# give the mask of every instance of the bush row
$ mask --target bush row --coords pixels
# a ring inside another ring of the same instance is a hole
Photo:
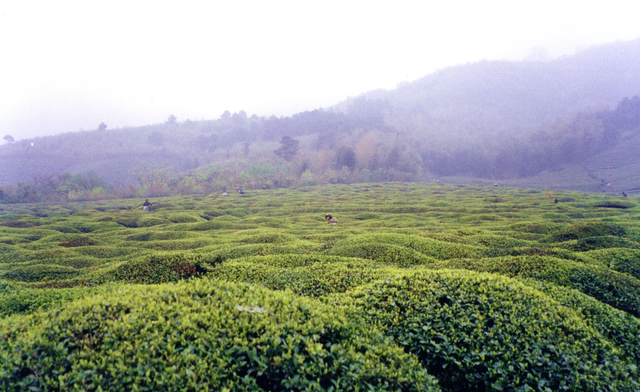
[[[576,313],[545,295],[515,280],[496,275],[446,270],[409,272],[362,286],[334,298],[338,302],[354,308],[354,317],[362,317],[369,322],[378,326],[408,351],[416,355],[427,369],[438,378],[443,389],[449,391],[485,391],[489,390],[534,391],[628,391],[639,390],[636,381],[637,369],[622,353],[582,320]]]
[[[5,390],[38,390],[47,391],[70,390],[149,391],[242,391],[269,390],[438,391],[436,381],[419,364],[415,357],[406,353],[375,329],[355,319],[350,319],[341,311],[315,301],[251,286],[204,280],[174,285],[148,286],[128,286],[108,296],[97,296],[77,301],[58,311],[0,321],[0,389]]]

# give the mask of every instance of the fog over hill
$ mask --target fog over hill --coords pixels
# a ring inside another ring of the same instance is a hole
[[[414,133],[431,135],[445,132],[457,138],[467,138],[504,133],[510,135],[538,130],[559,118],[568,119],[580,112],[612,108],[624,97],[630,97],[640,94],[640,38],[632,41],[612,43],[589,48],[570,56],[565,56],[548,62],[536,61],[489,61],[449,67],[410,83],[404,83],[391,91],[379,90],[365,93],[337,106],[342,110],[347,110],[349,104],[359,99],[386,101],[391,109],[387,113],[387,122],[400,130]]]
[[[172,194],[171,189],[199,192],[238,186],[286,186],[332,182],[392,181],[433,181],[437,178],[463,177],[569,189],[587,189],[580,181],[585,180],[590,190],[599,191],[610,176],[619,179],[617,186],[630,190],[640,190],[640,178],[635,177],[636,156],[632,151],[640,125],[640,80],[640,39],[597,46],[551,61],[485,61],[446,68],[410,83],[403,83],[393,90],[369,91],[330,108],[298,113],[290,117],[260,117],[242,112],[224,113],[220,118],[206,121],[192,121],[170,118],[164,123],[144,127],[77,132],[10,143],[0,147],[0,184],[52,182],[56,188],[56,176],[91,174],[110,186],[143,185],[160,180],[164,185],[147,194]],[[559,180],[544,176],[565,171],[589,174],[584,180],[570,174]],[[620,162],[604,166],[613,167],[604,175],[600,162]],[[291,148],[290,154],[274,154],[287,148]]]

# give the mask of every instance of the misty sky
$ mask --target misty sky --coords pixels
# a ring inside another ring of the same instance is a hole
[[[637,0],[577,1],[344,1],[185,1],[172,3],[144,1],[9,1],[0,3],[0,137],[10,133],[16,140],[71,131],[95,129],[103,121],[111,128],[160,123],[173,113],[180,121],[218,118],[224,110],[279,116],[333,105],[351,96],[379,88],[390,89],[404,81],[411,81],[444,67],[487,59],[550,59],[595,44],[640,38],[640,4]]]

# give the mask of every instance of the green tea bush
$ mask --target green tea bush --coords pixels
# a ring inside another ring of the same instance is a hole
[[[167,216],[163,216],[163,218],[168,220],[173,223],[194,223],[204,221],[201,217],[186,213],[172,213],[170,214],[165,215]]]
[[[491,235],[483,234],[485,235],[476,235],[465,237],[466,243],[470,245],[475,245],[497,249],[501,249],[518,247],[533,246],[538,243],[532,241],[528,241],[519,239],[515,239],[507,236]]]
[[[548,295],[562,305],[570,308],[579,314],[586,323],[608,340],[616,347],[620,349],[620,355],[626,357],[640,367],[640,319],[634,317],[627,313],[605,304],[577,290],[545,282],[527,279],[524,283]]]
[[[277,233],[268,233],[264,234],[261,234],[249,236],[239,239],[239,242],[244,243],[250,244],[269,243],[282,243],[291,241],[295,239],[295,237],[283,234]]]
[[[225,229],[231,226],[232,223],[224,221],[217,220],[213,221],[209,221],[199,223],[189,226],[189,230],[197,231],[216,230]]]
[[[425,255],[415,250],[398,245],[379,243],[365,243],[361,244],[336,246],[325,252],[330,255],[335,255],[345,257],[353,257],[372,260],[382,263],[400,266],[404,266],[430,264],[436,261],[436,259]]]
[[[639,390],[636,383],[637,369],[620,356],[620,352],[597,332],[591,328],[573,311],[561,305],[549,297],[515,280],[500,276],[447,270],[443,271],[424,271],[393,277],[357,288],[339,297],[341,302],[355,307],[357,315],[378,326],[408,351],[416,355],[427,369],[438,378],[443,389],[447,391],[476,391],[499,390],[522,391],[556,391],[560,390],[583,391],[609,390],[622,391]]]
[[[95,293],[98,289],[90,288],[64,289],[14,289],[10,291],[3,291],[0,287],[0,319],[15,314],[25,314],[34,312],[40,310],[45,310],[61,306],[64,303],[72,301]]]
[[[280,245],[278,244],[254,244],[235,246],[231,246],[222,250],[211,252],[207,254],[211,264],[217,264],[224,261],[243,257],[252,256],[278,255],[289,254],[295,254],[316,252],[320,250],[321,245],[302,241],[295,242],[297,243]]]
[[[64,390],[143,391],[263,391],[272,390],[439,391],[434,378],[421,368],[416,358],[396,346],[375,329],[356,320],[350,319],[341,311],[311,300],[246,285],[198,280],[183,284],[124,288],[108,296],[97,296],[77,301],[59,310],[0,322],[0,387],[4,390],[31,390],[54,391]]]
[[[640,250],[636,249],[625,249],[611,248],[609,249],[604,249],[587,252],[588,256],[593,258],[599,261],[603,264],[611,269],[619,272],[628,274],[640,280]]]
[[[620,237],[625,235],[626,231],[624,227],[616,224],[596,223],[583,223],[585,224],[565,225],[542,242],[562,242],[572,240],[578,240],[591,237],[600,236],[615,236]]]
[[[116,280],[131,283],[138,283],[151,284],[171,282],[189,278],[200,275],[209,269],[207,259],[202,254],[172,253],[157,253],[150,255],[142,256],[121,264],[109,274]]]
[[[318,253],[314,254],[283,254],[263,256],[254,256],[246,257],[236,260],[239,262],[258,264],[268,266],[283,268],[291,268],[311,266],[317,263],[337,263],[342,262],[347,263],[354,262],[359,265],[364,260],[357,258],[332,256],[322,253]],[[366,264],[372,268],[378,268],[378,264],[367,261]]]
[[[359,220],[379,219],[380,219],[380,215],[372,212],[362,212],[353,216],[354,219]]]
[[[138,219],[137,218],[136,224],[137,225],[133,227],[151,227],[161,225],[166,225],[171,223],[169,220],[154,216],[145,216]]]
[[[126,237],[126,240],[133,241],[154,241],[173,240],[189,238],[195,238],[199,236],[194,233],[185,232],[179,231],[150,231],[148,232],[139,233]]]
[[[317,297],[334,293],[342,293],[352,288],[392,274],[395,270],[381,267],[365,260],[335,257],[316,258],[313,263],[298,266],[294,264],[307,264],[313,259],[294,258],[296,257],[277,256],[254,257],[243,259],[238,259],[220,264],[211,272],[210,276],[229,281],[259,284],[274,290],[290,290],[299,295]]]
[[[597,236],[595,237],[591,237],[579,239],[576,245],[571,247],[571,250],[579,252],[583,252],[598,249],[613,248],[617,248],[640,249],[640,243],[624,238],[612,236]]]
[[[189,250],[193,249],[202,248],[210,245],[215,243],[212,239],[204,238],[198,238],[196,239],[174,240],[155,241],[141,242],[139,246],[147,249],[159,251],[168,251]]]
[[[57,265],[40,264],[36,265],[20,265],[12,267],[8,270],[0,274],[0,279],[4,279],[25,282],[34,282],[58,280],[72,278],[77,276],[82,272],[77,269],[72,267]]]
[[[452,243],[440,241],[429,238],[414,235],[410,235],[387,233],[377,233],[358,236],[352,236],[336,243],[335,247],[343,247],[352,245],[369,244],[385,244],[396,245],[414,250],[428,256],[443,260],[452,258],[471,257],[478,257],[481,253],[483,248],[475,246]],[[360,256],[353,255],[355,258]]]
[[[634,278],[625,274],[619,273],[598,265],[589,265],[567,260],[544,256],[518,256],[516,257],[503,257],[479,259],[465,259],[451,260],[433,266],[433,268],[441,267],[467,269],[480,272],[488,272],[497,273],[512,277],[532,278],[574,288],[618,309],[628,312],[636,317],[640,317],[640,280]]]
[[[92,246],[90,247],[82,247],[74,249],[74,252],[82,255],[86,255],[91,256],[96,258],[107,259],[114,259],[123,258],[128,256],[135,255],[146,252],[147,251],[141,248],[120,246]]]

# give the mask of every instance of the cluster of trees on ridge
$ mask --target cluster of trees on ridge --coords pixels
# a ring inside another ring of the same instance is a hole
[[[556,171],[580,162],[615,145],[623,135],[636,134],[640,129],[640,98],[636,96],[620,101],[614,109],[579,114],[570,120],[559,120],[547,127],[529,134],[503,135],[470,144],[452,141],[443,144],[417,134],[398,131],[384,121],[394,110],[386,101],[354,99],[346,112],[316,110],[282,118],[249,116],[243,111],[233,114],[226,112],[217,120],[196,122],[188,120],[179,124],[172,115],[167,123],[138,130],[97,131],[66,135],[72,142],[59,153],[98,160],[100,154],[110,155],[109,165],[117,166],[118,146],[124,145],[118,135],[138,138],[136,143],[125,144],[132,150],[124,153],[139,156],[135,163],[127,167],[127,174],[133,181],[117,184],[99,170],[36,176],[31,180],[3,186],[0,190],[0,202],[24,202],[76,200],[123,197],[164,196],[180,194],[217,192],[241,186],[246,189],[254,189],[335,183],[396,181],[420,181],[437,176],[465,176],[498,180],[522,178],[546,171]],[[69,154],[69,149],[73,149],[73,138],[83,141],[77,145],[84,153]],[[98,134],[101,152],[88,146],[97,139],[90,134]],[[65,144],[53,138],[44,138],[44,142]]]

